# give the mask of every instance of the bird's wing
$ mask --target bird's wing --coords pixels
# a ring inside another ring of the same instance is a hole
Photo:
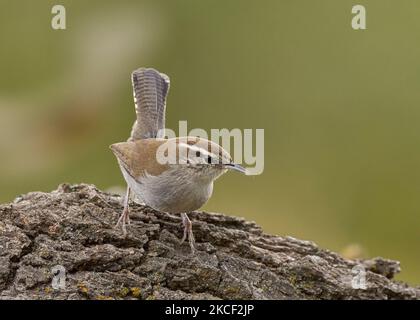
[[[135,70],[132,74],[132,79],[133,91],[136,113],[136,120],[133,126],[129,140],[133,141],[141,139],[154,138],[159,138],[164,137],[166,100],[170,85],[170,81],[168,76],[151,68],[142,68]]]

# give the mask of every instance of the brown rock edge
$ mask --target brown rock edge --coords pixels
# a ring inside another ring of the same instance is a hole
[[[313,243],[292,238],[267,235],[255,223],[239,218],[216,213],[196,212],[190,214],[196,239],[197,253],[192,257],[188,244],[178,245],[183,231],[179,215],[169,215],[135,203],[131,203],[131,224],[126,238],[114,226],[122,209],[122,197],[97,190],[96,186],[84,184],[74,185],[62,184],[52,193],[32,192],[19,197],[12,203],[0,205],[0,299],[420,299],[420,289],[390,279],[400,270],[398,262],[379,258],[361,261],[346,260],[335,253],[319,248]],[[353,267],[362,264],[366,269],[366,289],[352,289]],[[53,267],[59,265],[64,266],[66,274],[65,288],[54,289],[52,285]]]

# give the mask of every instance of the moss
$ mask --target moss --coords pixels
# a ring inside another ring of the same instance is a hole
[[[132,296],[138,299],[141,298],[141,289],[137,287],[132,287],[131,289],[130,287],[130,291],[132,295]]]
[[[123,298],[125,297],[131,292],[129,288],[124,287],[122,288],[121,288],[119,292],[118,291],[117,295]]]
[[[114,300],[114,298],[109,296],[101,295],[96,296],[96,299],[99,300]]]
[[[294,275],[293,275],[289,277],[289,282],[293,285],[295,285],[297,281],[297,277]]]
[[[79,292],[85,295],[87,295],[89,290],[85,284],[83,283],[79,283],[77,286]]]
[[[307,281],[309,282],[304,282],[301,284],[303,288],[308,289],[313,289],[315,286],[313,282]]]
[[[227,287],[225,290],[226,293],[231,293],[229,294],[238,293],[240,292],[240,288],[236,287]]]

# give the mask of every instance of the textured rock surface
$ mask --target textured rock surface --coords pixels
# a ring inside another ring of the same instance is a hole
[[[420,289],[390,280],[399,269],[399,263],[381,258],[360,262],[346,260],[334,253],[319,248],[313,243],[288,237],[278,237],[265,234],[255,223],[220,214],[196,212],[190,214],[197,243],[197,253],[192,257],[188,244],[179,245],[182,229],[180,217],[158,212],[137,204],[131,204],[131,223],[127,237],[123,237],[121,231],[113,228],[122,209],[120,197],[99,191],[93,186],[84,184],[71,186],[64,184],[51,193],[33,192],[17,198],[13,203],[0,205],[0,299],[235,299],[420,299]],[[351,282],[354,276],[351,269],[359,263],[366,267],[366,289],[352,289]],[[52,289],[53,269],[56,265],[64,266],[66,273],[66,284],[64,289]]]

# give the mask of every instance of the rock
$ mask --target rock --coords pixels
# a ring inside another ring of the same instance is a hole
[[[180,216],[166,214],[138,204],[131,203],[131,224],[126,238],[114,226],[122,209],[120,196],[99,191],[95,186],[85,184],[75,185],[61,184],[58,189],[50,193],[33,192],[20,196],[13,203],[0,205],[0,299],[7,299],[420,299],[420,290],[392,280],[393,275],[401,270],[398,262],[380,258],[363,261],[346,260],[333,252],[319,248],[312,242],[266,234],[253,222],[216,213],[194,212],[189,215],[193,222],[197,252],[192,256],[188,244],[178,244],[183,232]],[[361,277],[366,278],[363,283],[353,282]]]

